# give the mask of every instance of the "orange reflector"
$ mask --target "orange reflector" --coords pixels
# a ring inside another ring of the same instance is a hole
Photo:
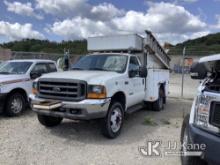
[[[106,93],[99,94],[95,93],[88,93],[87,98],[90,99],[102,99],[106,98]]]
[[[34,88],[32,88],[32,92],[35,96],[38,92],[38,90]]]

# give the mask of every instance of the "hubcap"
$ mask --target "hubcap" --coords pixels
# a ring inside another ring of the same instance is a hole
[[[119,131],[121,127],[122,121],[122,114],[120,109],[118,108],[117,108],[113,110],[111,114],[110,125],[113,132],[115,133]]]
[[[20,98],[15,98],[12,100],[11,107],[11,108],[14,113],[18,113],[22,110],[23,106],[22,101]]]

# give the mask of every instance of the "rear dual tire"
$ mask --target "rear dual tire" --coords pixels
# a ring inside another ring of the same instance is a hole
[[[157,101],[153,102],[153,105],[152,106],[154,111],[160,111],[164,109],[164,104],[166,103],[166,99],[164,91],[161,87],[159,90],[159,96]]]

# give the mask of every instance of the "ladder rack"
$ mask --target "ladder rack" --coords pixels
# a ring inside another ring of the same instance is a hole
[[[170,68],[170,64],[169,66],[171,60],[170,58],[159,43],[154,36],[150,31],[145,31],[147,36],[146,36],[144,44],[144,48],[147,49],[147,52],[154,55],[169,69]]]

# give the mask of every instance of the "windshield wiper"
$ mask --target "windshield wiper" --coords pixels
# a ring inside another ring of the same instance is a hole
[[[84,70],[86,69],[80,68],[72,68],[72,70]]]
[[[12,74],[9,72],[0,72],[0,74]]]
[[[93,68],[89,68],[89,70],[93,70],[102,71],[111,71],[106,69],[101,68],[97,68],[95,67]]]

